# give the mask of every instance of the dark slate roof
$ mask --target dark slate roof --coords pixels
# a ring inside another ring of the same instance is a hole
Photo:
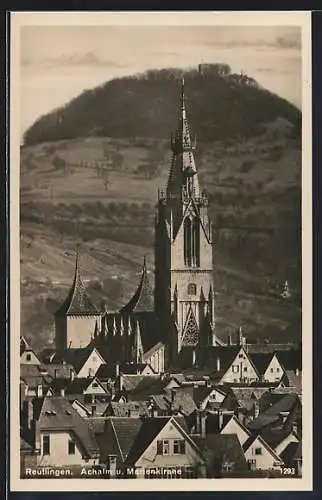
[[[69,292],[64,302],[55,313],[57,315],[98,315],[98,310],[89,297],[87,293],[86,288],[81,278],[79,266],[79,260],[77,256],[76,262],[74,278],[73,283]]]
[[[139,284],[135,293],[128,303],[119,311],[122,313],[154,311],[154,298],[153,290],[149,282],[145,257],[144,260],[141,277]]]
[[[20,452],[23,453],[27,453],[27,454],[32,452],[33,450],[32,446],[22,437],[20,437]]]
[[[150,375],[146,376],[142,375],[124,375],[122,378],[122,384],[124,389],[129,393],[137,394],[142,393],[145,395],[147,391],[149,393],[152,388],[152,391],[156,385],[159,391],[161,378],[160,375]]]
[[[93,347],[86,347],[82,348],[69,348],[62,350],[56,352],[52,360],[54,364],[61,364],[65,363],[69,364],[73,366],[77,373],[81,369],[93,350]]]
[[[272,429],[268,428],[261,431],[261,435],[266,442],[274,449],[275,449],[277,445],[281,443],[286,437],[288,437],[291,433],[289,429]]]
[[[286,466],[294,466],[294,460],[303,458],[302,457],[302,444],[301,442],[295,443],[297,442],[292,442],[288,444],[288,445],[285,449],[281,454],[281,457],[284,462]]]
[[[267,394],[274,402],[274,398],[276,402],[272,404],[264,411],[252,422],[247,426],[252,430],[260,430],[269,425],[276,424],[280,419],[280,412],[287,412],[291,413],[298,405],[300,406],[301,404],[297,394],[292,393],[290,394],[281,395],[279,394]],[[263,397],[268,396],[264,394]]]
[[[275,353],[279,361],[285,370],[291,370],[295,371],[297,369],[302,370],[302,351],[299,349],[293,349],[285,351],[280,351]]]
[[[206,458],[209,468],[214,461],[224,462],[222,461],[233,462],[235,470],[247,470],[247,463],[240,443],[236,434],[221,434],[211,433],[204,438],[197,436],[193,438],[205,458]]]
[[[73,433],[78,442],[86,454],[90,457],[98,455],[99,449],[93,432],[86,422],[65,398],[52,396],[53,397],[45,397],[40,408],[39,421],[39,426],[40,430],[52,431],[59,430],[67,430]]]
[[[302,389],[302,371],[298,374],[296,374],[296,372],[292,370],[286,370],[285,375],[288,387],[291,387],[296,389],[298,393],[301,393]],[[282,380],[284,381],[284,377]]]
[[[228,369],[241,349],[241,346],[209,346],[203,350],[203,356],[205,359],[205,365],[213,368],[213,375],[216,375],[216,367],[217,359],[221,360],[220,361],[220,375],[224,375],[224,374]]]
[[[58,363],[51,363],[49,364],[45,364],[40,367],[40,370],[42,370],[47,373],[50,377],[54,378],[65,379],[69,380],[71,377],[71,371],[75,372],[73,364],[67,363],[62,364]]]
[[[122,460],[125,461],[141,428],[142,424],[142,418],[129,418],[127,417],[123,418],[115,417],[111,417],[110,420],[114,435],[114,437],[118,445],[120,452]]]
[[[272,353],[251,353],[249,356],[251,360],[255,366],[259,374],[262,375],[264,374],[274,354]]]
[[[84,393],[84,392],[89,386],[97,377],[90,378],[75,378],[73,381],[64,379],[59,379],[53,380],[50,387],[56,391],[64,388],[66,392],[66,395],[79,395]],[[102,387],[106,393],[106,389],[102,386]]]

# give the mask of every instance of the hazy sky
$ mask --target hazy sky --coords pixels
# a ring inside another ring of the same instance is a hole
[[[301,107],[301,33],[299,27],[182,26],[23,26],[21,30],[21,77],[20,81],[21,101],[21,133],[41,115],[67,102],[85,89],[92,88],[114,77],[136,73],[151,68],[176,67],[192,67],[201,62],[224,62],[229,64],[234,72],[243,71],[255,79],[263,86]]]

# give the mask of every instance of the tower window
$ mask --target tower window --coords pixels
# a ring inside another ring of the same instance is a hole
[[[189,282],[187,291],[188,295],[196,295],[197,291],[197,289],[196,284],[192,283],[190,283]]]
[[[185,265],[194,267],[200,265],[200,228],[199,221],[197,217],[187,217],[184,222],[184,259]]]

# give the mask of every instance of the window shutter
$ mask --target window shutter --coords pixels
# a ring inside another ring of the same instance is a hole
[[[162,440],[158,440],[157,443],[157,454],[159,455],[163,455],[163,442]]]

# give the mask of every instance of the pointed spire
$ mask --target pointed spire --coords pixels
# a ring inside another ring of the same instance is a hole
[[[99,332],[97,319],[96,318],[94,332],[93,337],[95,338],[97,337]]]
[[[76,252],[75,267],[73,283],[69,293],[65,301],[60,308],[56,312],[56,314],[69,314],[73,315],[84,314],[98,314],[98,310],[91,300],[87,294],[86,289],[81,277],[80,269],[79,244],[76,247]]]
[[[142,269],[140,282],[137,289],[135,293],[128,303],[121,309],[121,313],[138,312],[145,312],[154,310],[153,297],[153,291],[151,287],[149,282],[147,269],[146,262],[146,257],[144,256]]]
[[[129,315],[128,320],[128,329],[127,331],[129,337],[132,333],[132,328],[131,319]]]
[[[113,328],[112,326],[113,332],[113,336],[116,336],[117,332],[117,330],[116,319],[114,315],[113,317]]]
[[[120,322],[120,335],[123,336],[124,334],[124,327],[123,318],[121,315]]]

